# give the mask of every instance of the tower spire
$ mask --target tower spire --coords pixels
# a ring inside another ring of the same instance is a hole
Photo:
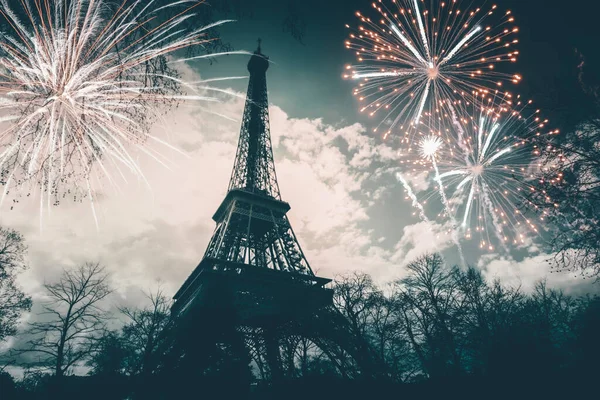
[[[269,67],[268,57],[262,54],[261,49],[262,40],[258,38],[258,47],[252,56],[247,66],[250,76],[245,107],[236,157],[228,190],[239,189],[280,199],[280,193],[275,172],[269,122],[268,99],[266,79],[266,72]]]

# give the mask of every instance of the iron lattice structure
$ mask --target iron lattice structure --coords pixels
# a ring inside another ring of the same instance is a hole
[[[235,161],[228,190],[238,189],[253,193],[260,194],[281,200],[280,193],[275,170],[270,131],[266,74],[269,64],[268,57],[261,55],[260,46],[248,64],[248,69],[251,75],[248,87],[238,146]]]
[[[252,280],[256,281],[251,290],[236,289],[245,293],[247,302],[262,303],[262,310],[257,306],[253,312],[264,313],[272,302],[279,303],[272,298],[273,288],[280,284],[285,284],[287,292],[291,282],[299,289],[306,290],[321,288],[331,280],[316,277],[309,265],[287,217],[290,206],[287,202],[282,201],[276,175],[270,132],[266,72],[269,66],[269,59],[261,52],[260,45],[248,63],[250,77],[235,161],[226,197],[213,216],[216,226],[202,261],[175,296],[175,310],[179,312],[203,295],[200,291],[211,272],[223,274],[236,278],[239,283],[248,286]],[[270,292],[257,282],[272,282]],[[254,295],[260,297],[248,302],[248,296]],[[243,300],[230,298],[226,301],[240,302]],[[205,283],[203,291],[208,291]]]
[[[300,335],[310,339],[329,354],[348,352],[368,371],[374,371],[372,357],[364,340],[352,334],[343,316],[334,308],[332,299],[333,291],[324,286],[332,280],[315,276],[304,255],[287,217],[290,206],[281,199],[275,171],[270,133],[266,76],[270,61],[261,53],[260,46],[248,63],[250,78],[237,152],[227,194],[213,217],[216,227],[202,260],[176,294],[172,311],[177,327],[177,338],[169,351],[181,371],[187,371],[197,364],[197,347],[210,342],[227,342],[236,353],[244,353],[244,341],[253,336],[261,338],[255,344],[255,360],[265,359],[272,379],[277,380],[283,376],[281,348],[281,338],[291,335]]]

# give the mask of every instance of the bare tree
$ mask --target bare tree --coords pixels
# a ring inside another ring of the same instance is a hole
[[[353,335],[364,340],[356,341],[362,344],[362,352],[372,354],[380,373],[394,380],[401,381],[403,377],[409,375],[411,368],[405,362],[411,347],[403,330],[403,319],[397,311],[395,300],[386,296],[374,283],[369,275],[357,272],[344,276],[336,281],[334,300],[335,305],[348,321]]]
[[[319,362],[324,356],[325,358],[325,353],[314,344],[310,339],[302,337],[299,341],[296,350],[296,359],[299,366],[298,374],[301,376],[307,376],[309,373],[312,366],[315,362]]]
[[[461,369],[461,349],[459,337],[462,320],[461,315],[464,306],[462,298],[459,294],[456,279],[457,270],[447,267],[439,254],[429,254],[419,258],[408,265],[409,275],[396,284],[399,299],[397,303],[401,310],[407,335],[416,352],[425,372],[431,376],[450,373],[458,373]]]
[[[536,314],[536,319],[543,322],[542,324],[547,331],[547,335],[549,339],[556,348],[566,348],[566,343],[573,337],[572,321],[579,310],[580,303],[574,298],[566,294],[561,290],[549,289],[545,280],[537,283],[529,301],[535,304]]]
[[[387,297],[382,293],[378,293],[373,298],[371,304],[369,334],[373,348],[377,351],[379,359],[384,361],[387,369],[386,373],[388,377],[396,381],[402,381],[413,373],[414,365],[411,355],[411,350],[409,341],[406,337],[402,315],[398,311],[394,297]]]
[[[531,203],[543,213],[543,218],[552,224],[550,247],[556,254],[553,260],[553,267],[559,270],[581,270],[596,277],[600,272],[600,236],[598,231],[600,204],[600,145],[600,118],[582,124],[571,134],[546,144],[546,152],[541,170],[538,175],[538,190],[531,195]]]
[[[122,338],[129,351],[128,369],[130,374],[140,374],[144,375],[152,371],[153,361],[157,348],[159,347],[161,335],[168,324],[170,319],[170,307],[171,303],[170,299],[166,297],[159,287],[155,292],[146,294],[149,301],[149,305],[142,309],[123,308],[121,311],[130,320],[122,327]]]
[[[371,317],[371,309],[375,301],[381,294],[369,275],[363,273],[355,272],[336,279],[336,284],[334,290],[334,303],[337,309],[347,318],[354,333],[365,336],[367,335],[367,330]]]
[[[540,213],[543,220],[549,223],[551,250],[555,255],[551,262],[555,270],[581,271],[584,276],[600,277],[600,231],[597,227],[600,222],[600,89],[587,83],[584,78],[583,67],[585,63],[582,56],[579,79],[583,90],[590,98],[592,114],[572,131],[564,134],[542,136],[540,145],[542,160],[537,176],[537,189],[529,195],[530,206]]]
[[[28,347],[17,352],[37,354],[38,358],[33,364],[38,367],[52,369],[57,377],[63,376],[73,367],[82,362],[93,353],[97,340],[104,331],[107,315],[99,304],[112,292],[107,283],[108,276],[103,268],[97,263],[86,263],[73,270],[65,270],[57,283],[43,285],[47,292],[48,299],[43,306],[45,311],[38,315],[39,320],[31,324],[29,334],[33,337],[28,343]]]
[[[490,286],[485,280],[480,270],[470,266],[466,271],[457,271],[454,277],[464,305],[460,317],[462,321],[461,327],[464,334],[464,348],[465,368],[472,373],[487,374],[487,362],[490,352],[494,345],[494,335],[507,326],[521,308],[523,296],[519,288],[503,287],[497,279]]]
[[[0,227],[0,343],[7,337],[14,335],[16,331],[17,322],[22,312],[29,311],[31,304],[31,299],[22,292],[16,283],[17,274],[21,272],[25,269],[25,264],[24,257],[26,249],[22,235],[14,230]]]

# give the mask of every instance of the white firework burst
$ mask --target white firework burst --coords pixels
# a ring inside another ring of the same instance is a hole
[[[90,177],[93,170],[110,178],[109,168],[128,171],[140,177],[144,176],[130,150],[139,150],[160,161],[161,155],[144,144],[149,140],[163,141],[149,134],[149,125],[164,112],[165,108],[181,100],[211,101],[215,98],[201,95],[184,95],[180,88],[186,85],[169,66],[167,56],[180,49],[205,43],[207,30],[228,21],[221,21],[189,31],[183,28],[184,23],[194,17],[193,9],[203,2],[188,0],[176,1],[157,7],[154,0],[124,0],[114,5],[102,0],[0,0],[0,18],[4,19],[0,40],[0,178],[4,188],[2,200],[13,187],[40,191],[40,201],[55,204],[67,193],[81,192],[93,198]],[[162,18],[171,11],[175,11],[172,16]]]
[[[456,139],[452,147],[441,151],[433,165],[439,190],[447,213],[455,217],[466,237],[471,238],[474,233],[478,234],[481,248],[494,249],[494,242],[500,243],[505,249],[509,243],[522,244],[528,231],[538,233],[540,228],[534,219],[523,215],[521,207],[528,203],[528,196],[535,190],[534,179],[535,170],[539,167],[537,137],[543,134],[553,134],[555,131],[543,132],[549,122],[539,117],[539,109],[526,117],[522,116],[526,111],[516,111],[532,104],[516,97],[514,102],[509,101],[501,105],[493,105],[499,100],[479,98],[472,101],[472,111],[468,117],[458,118],[448,121],[447,128]],[[444,198],[447,191],[450,198]]]

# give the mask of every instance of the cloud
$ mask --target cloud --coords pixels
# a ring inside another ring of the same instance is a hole
[[[477,266],[482,269],[484,275],[488,281],[499,280],[505,284],[517,287],[521,287],[524,291],[529,293],[533,291],[536,284],[541,281],[545,281],[550,288],[559,289],[571,294],[578,295],[584,293],[588,293],[596,289],[591,280],[582,280],[579,274],[566,271],[549,273],[550,267],[549,261],[553,256],[546,254],[541,254],[534,256],[524,258],[518,261],[511,258],[495,254],[482,257]]]
[[[421,222],[404,227],[402,237],[395,247],[395,252],[392,259],[405,265],[413,261],[418,257],[427,253],[441,252],[453,246],[452,238],[449,233],[449,227],[431,222]]]

